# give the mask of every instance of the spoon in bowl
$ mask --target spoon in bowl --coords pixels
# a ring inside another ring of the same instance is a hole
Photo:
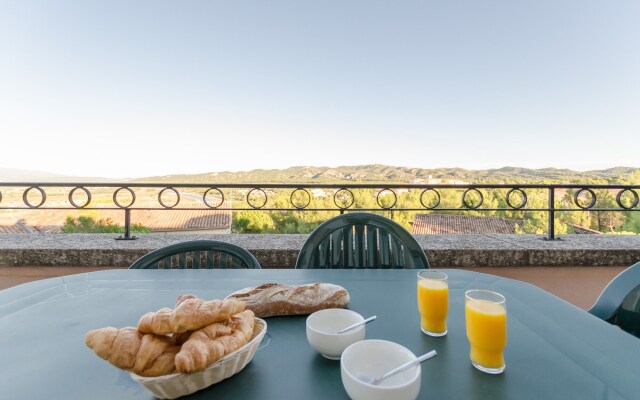
[[[373,316],[349,326],[338,331],[337,334],[341,334],[351,330],[365,324],[374,320],[378,317],[374,315],[375,316]]]
[[[419,357],[404,364],[382,375],[375,378],[364,376],[357,377],[358,379],[366,383],[373,385],[377,385],[389,377],[396,374],[406,370],[427,360],[437,355],[436,349],[424,354]]]

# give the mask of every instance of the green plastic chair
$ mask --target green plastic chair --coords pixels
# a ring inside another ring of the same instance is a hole
[[[389,269],[393,268],[402,269],[409,268],[426,269],[430,268],[427,258],[421,247],[412,235],[400,225],[393,221],[380,215],[359,212],[340,215],[321,224],[312,232],[304,244],[298,256],[296,264],[296,269],[379,268]]]
[[[626,269],[615,277],[605,288],[600,295],[593,306],[588,312],[612,324],[616,325],[635,336],[640,338],[640,261]]]
[[[261,267],[258,261],[250,252],[243,248],[229,243],[211,240],[195,240],[174,244],[149,252],[134,262],[128,269],[184,269],[188,268],[197,269],[226,269],[231,268],[260,269]]]

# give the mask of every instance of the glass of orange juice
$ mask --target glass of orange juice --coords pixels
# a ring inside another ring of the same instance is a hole
[[[470,358],[473,365],[481,371],[492,374],[501,374],[505,368],[505,362],[503,353],[507,340],[506,300],[504,296],[495,292],[484,290],[467,290],[465,294],[465,313],[467,337],[470,343]]]
[[[447,325],[446,320],[448,312],[448,278],[446,274],[442,272],[433,270],[423,270],[418,272],[417,277],[417,290],[418,306],[421,317],[421,330],[428,335],[438,337],[446,335],[447,331]]]

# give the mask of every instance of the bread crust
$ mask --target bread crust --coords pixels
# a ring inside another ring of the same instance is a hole
[[[350,299],[349,293],[343,287],[328,283],[319,283],[296,285],[285,285],[274,283],[267,283],[256,287],[248,288],[233,293],[226,298],[242,301],[246,304],[246,308],[254,312],[257,317],[262,318],[274,316],[299,315],[310,314],[321,309],[332,308],[344,308],[348,306]]]

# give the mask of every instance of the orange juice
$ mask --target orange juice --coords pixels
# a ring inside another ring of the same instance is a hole
[[[466,326],[467,336],[469,340],[471,349],[470,354],[471,361],[481,367],[500,373],[505,366],[503,351],[506,345],[507,337],[506,309],[504,305],[487,300],[471,300],[467,299],[465,306]]]
[[[448,313],[448,285],[445,280],[423,279],[418,279],[418,306],[421,316],[421,327],[423,331],[428,334],[432,334],[439,336],[446,334],[447,330],[446,318]]]

